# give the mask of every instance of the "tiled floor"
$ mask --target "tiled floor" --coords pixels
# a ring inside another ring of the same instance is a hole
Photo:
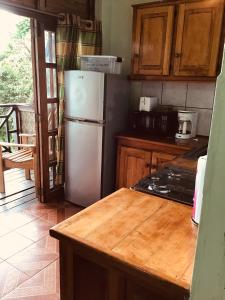
[[[58,241],[49,236],[49,229],[56,224],[76,213],[80,211],[80,208],[66,202],[46,204],[41,204],[36,199],[25,205],[0,213],[0,299],[23,300],[59,300],[59,262]]]

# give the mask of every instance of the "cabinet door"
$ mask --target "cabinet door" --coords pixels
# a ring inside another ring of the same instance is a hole
[[[174,75],[189,76],[216,76],[218,57],[220,43],[222,22],[224,7],[224,0],[205,0],[207,1],[202,1],[186,3],[179,5],[179,9],[176,41],[174,63]]]
[[[173,160],[176,156],[171,154],[168,154],[160,152],[153,152],[152,154],[152,158],[151,173],[153,173],[159,170],[163,163]]]
[[[133,74],[152,75],[168,75],[170,70],[170,60],[172,40],[173,27],[174,15],[174,6],[162,6],[160,7],[154,7],[138,8],[134,10],[134,17],[133,40]]]
[[[126,300],[171,300],[173,299],[174,300],[178,298],[173,298],[168,296],[169,292],[165,295],[163,295],[163,291],[162,293],[158,287],[157,287],[146,289],[141,286],[139,286],[134,282],[129,282],[127,283]],[[184,299],[183,297],[179,299]]]
[[[142,178],[146,176],[150,173],[151,165],[151,152],[146,151],[133,148],[125,147],[121,146],[123,147],[119,147],[119,157],[117,173],[117,188],[126,187],[130,187],[136,183]]]

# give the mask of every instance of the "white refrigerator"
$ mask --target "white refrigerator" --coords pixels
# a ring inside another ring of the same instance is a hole
[[[84,207],[91,205],[103,197],[113,192],[115,185],[116,161],[116,145],[115,134],[126,129],[128,124],[128,106],[130,93],[129,82],[125,76],[106,74],[98,72],[84,71],[65,71],[65,97],[66,101],[65,108],[65,199],[68,201]]]

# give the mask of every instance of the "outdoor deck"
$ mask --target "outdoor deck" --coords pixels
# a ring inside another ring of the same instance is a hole
[[[0,212],[14,207],[16,206],[32,200],[36,198],[35,189],[33,180],[26,180],[24,172],[24,170],[20,169],[11,169],[4,172],[5,180],[5,193],[0,193]],[[31,171],[31,176],[33,179],[33,175]]]

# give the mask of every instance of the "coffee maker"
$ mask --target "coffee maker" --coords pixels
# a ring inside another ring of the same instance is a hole
[[[189,139],[194,138],[196,137],[197,125],[198,117],[198,113],[193,111],[185,111],[179,110],[178,113],[178,121],[179,125],[178,127],[178,131],[176,134],[176,138],[179,139]]]

